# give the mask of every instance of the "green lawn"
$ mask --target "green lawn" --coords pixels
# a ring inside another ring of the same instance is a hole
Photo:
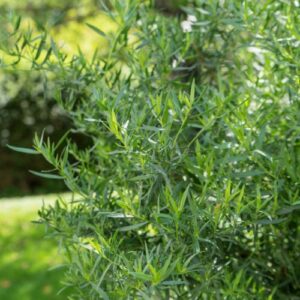
[[[44,230],[43,226],[32,223],[31,221],[37,219],[37,211],[41,204],[41,199],[45,199],[46,202],[52,202],[56,196],[39,196],[22,199],[8,199],[0,200],[0,299],[7,300],[52,300],[67,299],[68,290],[57,296],[57,292],[62,288],[60,283],[63,279],[63,268],[53,268],[53,266],[61,264],[62,260],[57,250],[57,245],[44,237]]]

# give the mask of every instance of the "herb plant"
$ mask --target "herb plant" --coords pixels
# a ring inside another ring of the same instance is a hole
[[[50,233],[59,240],[63,253],[69,261],[64,285],[75,287],[76,293],[69,299],[298,299],[300,293],[299,170],[300,149],[299,54],[299,1],[246,1],[192,0],[178,6],[178,13],[168,14],[158,12],[151,1],[115,1],[101,6],[118,28],[115,32],[106,33],[92,24],[86,25],[101,38],[105,38],[109,46],[105,54],[86,57],[81,52],[71,58],[45,34],[40,39],[29,36],[23,49],[18,46],[25,37],[20,32],[15,46],[10,51],[11,56],[32,58],[32,67],[50,76],[54,72],[60,79],[56,82],[58,103],[71,117],[76,131],[89,137],[89,146],[82,150],[65,134],[58,143],[43,136],[34,137],[34,149],[13,148],[18,151],[42,154],[53,167],[51,171],[35,171],[36,175],[64,181],[69,190],[82,197],[69,203],[60,198],[54,206],[41,208],[40,222],[46,224]]]

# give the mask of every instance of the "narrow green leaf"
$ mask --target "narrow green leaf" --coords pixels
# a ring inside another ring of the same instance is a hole
[[[279,224],[287,220],[285,219],[287,218],[282,218],[278,219],[262,219],[255,222],[255,224],[262,225],[272,225]]]
[[[243,274],[243,270],[240,270],[233,281],[233,289],[235,290],[238,286],[241,280]]]
[[[145,175],[141,175],[130,178],[127,180],[134,181],[140,181],[150,179],[154,177],[156,175],[152,174],[149,174]]]
[[[160,271],[159,269],[159,274],[163,277],[167,277],[169,272],[168,273],[168,269],[170,265],[172,258],[172,253],[165,262],[164,265]]]
[[[51,55],[52,51],[52,47],[51,46],[48,50],[42,63],[42,65],[46,63],[49,59]]]
[[[44,47],[45,43],[45,41],[46,37],[44,36],[43,36],[38,47],[35,57],[35,61],[36,60],[39,58],[42,51]]]
[[[8,148],[17,152],[28,154],[36,155],[40,154],[39,152],[33,149],[20,147],[10,146],[12,145],[7,145]]]
[[[190,94],[190,98],[189,100],[190,102],[190,106],[192,106],[194,102],[195,98],[195,80],[194,78],[191,86]]]
[[[266,158],[271,161],[272,161],[272,157],[264,152],[258,149],[254,150],[254,153],[256,153]]]
[[[98,34],[103,37],[106,37],[106,34],[98,28],[95,26],[91,24],[87,23],[86,24],[86,25]]]
[[[51,48],[53,52],[57,59],[58,59],[60,58],[59,51],[54,40],[51,38],[50,42],[51,44]]]
[[[67,137],[69,134],[71,130],[67,130],[66,132],[60,139],[56,144],[54,149],[57,150],[59,147]]]
[[[240,191],[239,196],[237,198],[237,207],[236,205],[237,213],[239,214],[241,210],[242,206],[242,200],[244,196],[245,188],[245,187],[244,185]]]
[[[107,293],[101,288],[95,284],[93,283],[91,283],[93,288],[98,294],[101,298],[105,300],[109,300],[109,297]]]
[[[15,24],[14,29],[16,32],[19,28],[21,23],[21,18],[22,17],[18,16]]]
[[[224,194],[225,199],[224,199],[226,204],[228,204],[229,200],[230,202],[231,194],[231,181],[230,179],[227,183],[225,191],[225,196]]]
[[[109,218],[123,219],[124,218],[133,218],[134,216],[128,214],[122,213],[106,212],[99,212],[98,215],[102,215]]]
[[[189,184],[183,194],[180,200],[179,210],[181,213],[184,209],[184,208],[186,201],[187,198],[189,193],[189,189],[191,185],[192,184]]]
[[[169,286],[182,285],[187,284],[187,282],[186,281],[176,280],[171,280],[167,281],[164,281],[160,284],[163,285]]]
[[[151,281],[152,277],[151,275],[145,274],[141,272],[129,272],[129,274],[130,274],[134,277],[141,280],[146,281]]]
[[[135,224],[127,226],[126,226],[119,228],[119,231],[124,232],[128,231],[135,230],[142,227],[148,223],[149,222],[144,222]]]
[[[31,170],[29,170],[29,172],[37,176],[49,179],[55,179],[59,180],[64,178],[58,175],[48,173],[38,172]]]
[[[263,174],[264,174],[264,172],[260,170],[256,169],[254,170],[252,170],[243,172],[239,172],[233,173],[233,176],[239,178],[252,177],[259,176]]]

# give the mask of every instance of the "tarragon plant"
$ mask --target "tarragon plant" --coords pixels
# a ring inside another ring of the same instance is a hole
[[[260,1],[194,0],[181,3],[172,14],[163,13],[150,1],[114,1],[102,4],[102,8],[117,26],[117,31],[108,33],[92,24],[87,24],[93,33],[99,34],[99,41],[105,39],[109,46],[103,55],[84,56],[79,50],[78,55],[70,57],[46,33],[36,36],[15,32],[10,38],[16,41],[9,49],[10,56],[31,61],[31,67],[55,79],[57,101],[73,120],[74,131],[89,137],[89,146],[82,149],[66,134],[58,141],[53,141],[44,136],[35,136],[33,149],[13,148],[18,151],[42,155],[54,168],[49,171],[34,170],[35,175],[64,181],[75,200],[69,203],[60,198],[53,207],[43,207],[39,212],[40,222],[46,224],[50,234],[57,239],[68,262],[64,286],[74,288],[74,295],[69,299],[298,299],[300,292],[300,234],[299,230],[300,138],[299,68],[300,20],[299,1]]]

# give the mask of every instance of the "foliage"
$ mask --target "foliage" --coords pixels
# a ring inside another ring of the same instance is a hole
[[[58,140],[61,135],[71,127],[71,120],[60,108],[54,100],[53,78],[48,78],[40,72],[31,71],[25,59],[12,66],[8,70],[0,70],[0,175],[1,179],[0,186],[0,197],[13,196],[24,194],[32,194],[62,191],[66,189],[64,184],[41,179],[28,173],[28,169],[44,169],[49,167],[41,157],[29,157],[15,154],[5,147],[6,144],[21,144],[25,146],[30,146],[32,137],[36,131],[39,135],[43,132],[54,140]],[[55,0],[39,1],[9,1],[3,0],[0,4],[0,22],[2,30],[0,34],[0,42],[5,49],[11,44],[6,42],[9,35],[9,26],[4,18],[5,12],[12,10],[22,16],[22,21],[10,12],[8,14],[15,24],[15,28],[25,28],[29,26],[34,33],[39,28],[47,28],[51,33],[56,41],[65,40],[65,49],[69,52],[74,53],[78,47],[77,38],[89,31],[84,22],[95,22],[96,17],[99,17],[99,10],[95,9],[95,1],[59,1]],[[85,48],[81,51],[87,51],[93,44],[98,44],[98,37],[95,33],[85,40]],[[78,144],[84,145],[84,138],[77,135],[76,139]],[[109,22],[106,22],[106,30],[110,28]],[[1,58],[8,58],[1,51]]]
[[[72,118],[77,129],[89,136],[92,145],[80,151],[71,138],[64,136],[59,143],[63,150],[57,153],[58,145],[38,135],[34,140],[34,150],[42,154],[55,170],[35,174],[45,177],[62,179],[71,191],[82,196],[81,201],[71,202],[59,200],[54,207],[40,209],[41,221],[60,237],[70,263],[66,283],[77,289],[71,299],[292,299],[300,295],[299,164],[300,155],[299,140],[299,26],[298,2],[274,1],[189,1],[181,14],[172,17],[157,13],[149,1],[114,1],[106,13],[118,27],[117,32],[105,33],[90,23],[89,28],[106,39],[109,46],[107,53],[101,56],[86,57],[81,53],[70,58],[50,39],[26,38],[26,52],[17,46],[11,48],[10,55],[17,57],[31,53],[34,69],[45,69],[60,76],[58,102]],[[16,41],[25,35],[16,32]],[[31,150],[19,148],[22,153]]]
[[[17,299],[28,300],[36,299],[43,300],[66,299],[70,291],[66,290],[59,295],[56,294],[61,288],[60,283],[64,277],[62,268],[52,268],[55,266],[62,263],[61,257],[57,255],[57,248],[52,240],[45,239],[43,228],[31,222],[36,217],[36,211],[41,202],[33,197],[29,199],[16,199],[1,199],[0,206],[0,299],[13,300]],[[46,200],[53,203],[54,198],[52,195],[52,201]]]

